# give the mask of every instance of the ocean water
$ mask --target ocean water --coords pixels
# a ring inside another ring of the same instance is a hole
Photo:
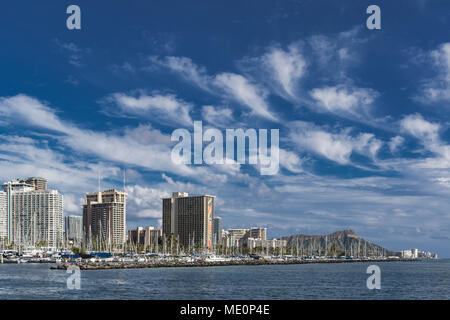
[[[79,290],[67,288],[67,280],[70,274],[63,270],[50,270],[50,264],[0,264],[0,299],[246,299],[423,299],[450,299],[450,260],[436,260],[438,261],[379,263],[374,263],[381,268],[381,290],[367,290],[366,281],[369,276],[366,272],[369,263],[310,264],[296,265],[236,266],[193,268],[173,268],[81,271],[81,286]]]

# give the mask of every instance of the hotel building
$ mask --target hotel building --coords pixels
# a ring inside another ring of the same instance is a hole
[[[90,193],[85,195],[85,204],[83,207],[83,226],[85,238],[88,243],[95,241],[110,245],[114,247],[122,246],[126,241],[126,201],[127,193],[115,190],[106,190],[108,191]]]
[[[203,248],[212,248],[213,242],[214,196],[206,195],[194,196],[190,196],[186,193],[174,192],[171,198],[162,198],[163,233],[167,239],[172,235],[178,238],[181,244],[186,247],[193,246],[199,246]]]

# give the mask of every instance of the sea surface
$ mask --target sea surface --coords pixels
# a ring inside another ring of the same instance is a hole
[[[168,268],[115,270],[97,270],[81,271],[80,289],[67,289],[67,279],[72,275],[63,270],[50,270],[50,264],[0,264],[0,299],[221,299],[397,299],[450,299],[450,259],[418,262],[394,262],[374,263],[381,268],[381,289],[369,290],[365,284],[370,275],[366,273],[369,263],[307,264],[297,265],[228,266],[216,267]]]

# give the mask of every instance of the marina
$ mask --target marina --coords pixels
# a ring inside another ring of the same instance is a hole
[[[309,264],[314,263],[341,263],[364,262],[409,262],[418,261],[421,259],[407,258],[401,258],[397,256],[392,256],[388,257],[382,256],[331,256],[319,255],[307,256],[285,255],[241,254],[224,254],[220,255],[211,253],[195,254],[133,253],[124,254],[120,253],[100,252],[92,251],[87,253],[75,254],[70,249],[64,249],[44,250],[34,249],[24,251],[4,250],[0,256],[0,264],[21,264],[44,263],[52,264],[51,269],[61,269],[65,270],[70,266],[77,266],[82,270],[122,269],[145,268],[180,267],[201,267],[224,266],[255,265]]]

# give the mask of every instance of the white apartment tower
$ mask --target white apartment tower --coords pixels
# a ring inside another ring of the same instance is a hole
[[[18,246],[32,247],[37,245],[51,247],[56,247],[63,242],[63,196],[56,190],[50,190],[46,189],[46,179],[40,178],[34,181],[45,181],[45,186],[39,188],[33,183],[28,183],[24,179],[8,182],[3,185],[3,192],[0,196],[0,233],[6,234],[9,242],[13,242]],[[6,197],[6,220],[4,210],[5,195]]]
[[[0,242],[8,238],[8,208],[7,203],[8,205],[7,198],[7,193],[3,191],[0,191]]]

